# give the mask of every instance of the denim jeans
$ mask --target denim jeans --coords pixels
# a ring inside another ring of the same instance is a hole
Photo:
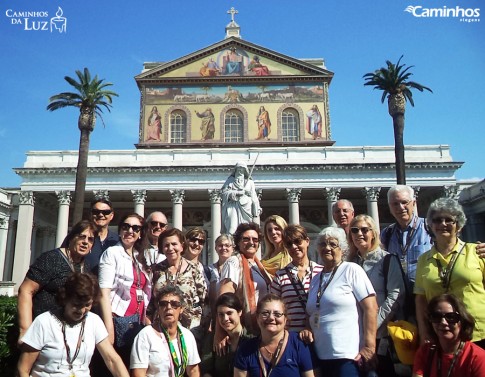
[[[354,360],[346,359],[335,359],[331,360],[319,360],[319,364],[322,377],[362,377],[357,365]]]

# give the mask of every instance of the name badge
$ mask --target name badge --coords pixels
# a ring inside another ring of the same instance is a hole
[[[136,289],[136,292],[137,302],[142,302],[143,300],[143,293],[142,289]]]

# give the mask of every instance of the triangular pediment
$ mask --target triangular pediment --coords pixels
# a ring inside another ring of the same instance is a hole
[[[297,76],[298,77],[318,77],[324,81],[330,82],[333,76],[333,72],[326,70],[321,59],[306,60],[296,59],[240,39],[232,37],[219,42],[198,51],[166,63],[151,63],[145,64],[145,71],[135,77],[137,82],[151,82],[166,79],[170,80],[197,79],[209,79],[213,80],[224,79],[265,77],[270,78]]]

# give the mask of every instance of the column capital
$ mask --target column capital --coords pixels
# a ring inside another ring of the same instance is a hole
[[[263,189],[259,188],[260,189],[256,189],[256,193],[258,198],[258,201],[261,202],[263,191]]]
[[[417,201],[419,193],[420,192],[421,186],[411,186],[414,192],[414,196]]]
[[[109,191],[107,190],[94,190],[93,193],[95,200],[103,199],[110,200],[109,195]]]
[[[171,194],[172,203],[175,204],[183,204],[185,197],[185,190],[181,189],[177,189],[173,190],[169,190],[170,196]]]
[[[323,189],[324,197],[328,200],[335,202],[339,200],[341,189],[340,187],[324,187]]]
[[[144,205],[147,197],[146,190],[140,189],[142,190],[131,190],[131,192],[133,196],[133,201],[136,203],[134,204],[139,204]]]
[[[300,188],[296,188],[288,189],[287,187],[286,192],[287,196],[287,200],[291,203],[298,203],[300,198],[302,189]]]
[[[381,188],[382,187],[364,187],[362,190],[362,192],[367,200],[370,201],[376,201],[378,200]]]
[[[221,203],[222,199],[222,195],[221,197],[222,190],[220,189],[209,189],[208,191],[211,204],[217,204]]]
[[[0,217],[0,229],[8,230],[6,229],[8,229],[9,221],[9,217]]]
[[[443,187],[443,189],[445,197],[457,200],[461,191],[459,188],[459,185],[447,185]]]
[[[33,191],[20,191],[19,194],[19,201],[20,205],[30,205],[34,206],[35,202]]]
[[[59,191],[55,191],[59,205],[70,205],[71,201],[71,192],[68,190],[61,190]]]

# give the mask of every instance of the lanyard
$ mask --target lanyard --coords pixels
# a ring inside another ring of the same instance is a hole
[[[70,376],[73,377],[75,376],[73,369],[73,364],[75,360],[78,356],[80,351],[84,332],[86,317],[84,317],[81,326],[76,347],[76,349],[73,356],[71,358],[71,353],[70,348],[67,342],[66,333],[66,322],[62,320],[62,329],[63,339],[66,351],[66,360],[68,364],[69,370],[71,374]]]
[[[260,351],[261,345],[261,341],[260,343],[260,347],[258,347],[258,358],[261,370],[261,372],[260,376],[267,377],[269,377],[275,365],[277,364],[279,356],[281,352],[285,338],[286,338],[286,332],[285,330],[283,337],[279,342],[276,350],[271,359],[270,364],[269,370],[267,370],[265,364],[264,360]]]
[[[437,258],[436,261],[439,273],[439,277],[442,283],[442,287],[448,292],[451,281],[451,275],[456,263],[456,261],[458,257],[462,252],[465,246],[465,242],[459,252],[455,253],[452,257],[449,264],[444,269],[440,261]]]
[[[181,363],[178,358],[177,353],[166,329],[159,324],[160,333],[163,333],[168,343],[171,356],[174,366],[175,372],[175,376],[179,377],[184,375],[188,362],[188,354],[187,349],[181,329],[177,325],[178,346],[180,355],[182,360],[181,359]]]
[[[67,253],[69,257],[68,257],[63,253],[61,249],[57,249],[61,252],[60,253],[64,259],[68,264],[72,272],[78,272],[83,273],[84,271],[84,262],[74,264],[70,256],[70,252],[68,248],[66,248],[66,255]]]
[[[417,228],[417,224],[418,218],[416,215],[413,222],[412,228],[407,234],[406,241],[406,245],[403,245],[403,239],[400,237],[398,237],[399,244],[401,249],[401,259],[405,259],[407,254],[408,249],[409,249],[412,238],[413,238]]]
[[[306,309],[306,304],[308,300],[308,294],[305,290],[303,280],[304,282],[305,277],[304,276],[302,281],[297,277],[297,273],[294,275],[288,265],[287,267],[286,265],[285,269],[288,276],[298,296],[297,297],[304,310]],[[310,261],[309,265],[310,269],[310,283],[313,276],[313,266]]]
[[[459,355],[463,348],[465,343],[461,341],[458,348],[455,352],[451,363],[446,375],[446,377],[450,377],[452,373],[452,371],[457,360]],[[437,376],[441,377],[442,375],[442,357],[441,352],[438,352],[437,365]]]
[[[319,287],[318,294],[317,292],[316,307],[319,308],[320,306],[320,302],[321,298],[329,285],[333,279],[337,270],[341,264],[342,263],[341,261],[338,265],[333,268],[332,273],[328,281],[324,284],[323,289],[322,286],[324,273],[323,269],[320,274]]]

